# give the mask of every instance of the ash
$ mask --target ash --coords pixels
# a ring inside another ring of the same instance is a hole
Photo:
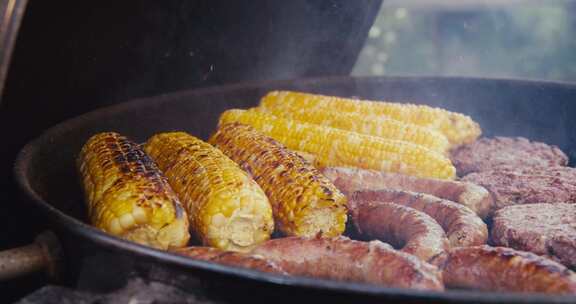
[[[135,278],[130,280],[125,287],[108,294],[98,294],[80,291],[64,287],[52,285],[45,286],[41,288],[17,302],[17,304],[35,304],[39,303],[48,304],[115,304],[157,304],[180,303],[210,304],[221,303],[197,298],[199,297],[172,286],[157,282],[148,282],[139,278]]]

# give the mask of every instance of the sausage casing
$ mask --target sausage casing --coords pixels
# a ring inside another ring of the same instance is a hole
[[[452,247],[463,246],[471,246],[485,244],[488,237],[488,230],[486,225],[476,214],[466,207],[456,203],[425,194],[394,190],[379,190],[375,191],[361,191],[355,192],[349,200],[354,201],[349,204],[351,206],[360,202],[370,201],[387,202],[392,202],[416,209],[425,213],[437,221],[444,230]]]
[[[282,274],[286,273],[278,266],[274,263],[260,256],[252,255],[244,253],[223,250],[211,247],[186,247],[184,248],[178,248],[172,251],[175,253],[196,259],[209,261],[225,265],[252,269],[261,271]]]
[[[414,256],[406,253],[395,250],[388,245],[379,241],[365,242],[352,240],[345,237],[329,238],[312,238],[288,237],[268,241],[255,248],[252,252],[276,263],[288,274],[329,279],[375,284],[384,286],[434,290],[443,290],[441,274],[437,267],[422,261]]]
[[[440,265],[443,270],[443,278],[447,287],[462,288],[469,288],[490,291],[504,291],[550,293],[576,293],[576,274],[560,264],[551,260],[532,253],[514,250],[510,248],[483,246],[463,247],[451,249]]]
[[[487,217],[491,208],[493,200],[489,192],[484,188],[475,184],[467,182],[443,180],[428,178],[424,178],[399,174],[354,168],[332,167],[322,169],[322,173],[327,177],[343,192],[347,194],[360,190],[369,190],[392,189],[430,194],[434,196],[456,202],[469,208],[482,218]]]
[[[449,244],[444,231],[433,218],[424,213],[414,209],[393,203],[372,202],[360,202],[356,201],[357,204],[353,205],[351,212],[354,224],[361,236],[379,240],[390,243],[397,247],[402,247],[401,251],[414,255],[422,260],[427,261],[448,249]]]

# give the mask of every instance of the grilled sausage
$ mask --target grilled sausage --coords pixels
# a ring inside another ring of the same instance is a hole
[[[422,260],[427,261],[448,249],[449,245],[448,240],[443,230],[433,218],[415,209],[392,203],[373,202],[361,202],[355,201],[359,204],[352,203],[350,209],[353,221],[360,235],[372,239],[377,239],[391,244],[397,247],[401,247],[401,251],[414,255]]]
[[[248,268],[261,271],[282,274],[286,274],[281,268],[274,263],[260,256],[253,255],[242,253],[222,250],[210,247],[187,247],[183,248],[174,249],[173,252],[185,256],[196,259],[209,261],[226,265],[245,268]]]
[[[482,218],[484,218],[488,215],[492,205],[492,198],[489,192],[482,187],[472,183],[466,182],[442,180],[427,178],[421,178],[399,174],[351,168],[330,167],[322,170],[322,173],[327,177],[343,192],[347,194],[360,190],[371,190],[390,189],[417,192],[430,194],[440,198],[450,200],[468,207]]]
[[[267,241],[255,248],[252,252],[276,263],[285,271],[290,274],[295,275],[373,284],[394,287],[434,290],[443,290],[441,274],[437,267],[424,262],[409,254],[395,250],[388,245],[379,241],[365,242],[352,240],[345,237],[329,238],[311,238],[289,237]]]
[[[476,214],[466,207],[447,200],[443,200],[430,195],[405,191],[389,190],[380,190],[376,191],[359,191],[354,193],[350,199],[356,203],[368,201],[392,202],[419,210],[427,214],[437,221],[444,230],[452,247],[480,245],[486,243],[488,236],[488,230],[486,225]]]
[[[481,246],[452,248],[439,265],[443,271],[444,282],[447,287],[462,288],[469,288],[490,291],[506,291],[552,293],[576,293],[576,274],[561,264],[535,254],[502,247],[492,247],[484,245]]]

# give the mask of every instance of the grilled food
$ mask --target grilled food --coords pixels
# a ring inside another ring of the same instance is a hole
[[[272,210],[266,195],[254,180],[235,163],[220,151],[209,144],[184,132],[160,133],[149,139],[145,146],[145,150],[155,160],[166,175],[170,183],[181,199],[188,212],[193,232],[204,244],[226,250],[241,251],[246,251],[269,238],[273,228]]]
[[[379,241],[365,242],[351,240],[345,237],[329,238],[312,238],[288,237],[268,241],[255,248],[252,252],[278,264],[283,270],[292,275],[296,275],[380,285],[394,287],[434,290],[444,290],[441,274],[437,268],[409,254],[395,250],[388,245]]]
[[[529,251],[541,255],[547,255],[557,260],[568,267],[576,268],[576,215],[576,205],[572,204],[564,204],[536,204],[509,206],[501,209],[496,212],[493,218],[493,224],[491,232],[491,239],[496,245],[511,247],[515,249]]]
[[[427,261],[445,252],[449,246],[448,240],[443,230],[434,219],[424,213],[412,208],[392,203],[363,201],[365,202],[351,201],[351,208],[352,220],[360,235],[368,239],[377,239],[391,244],[398,248],[401,247],[401,251],[411,254],[425,261]]]
[[[446,136],[452,146],[474,142],[482,132],[478,124],[472,120],[469,116],[423,105],[405,104],[398,103],[369,101],[319,95],[298,92],[282,91],[274,91],[269,93],[261,99],[260,107],[268,109],[276,109],[276,111],[297,112],[310,110],[334,113],[354,113],[369,118],[377,115],[438,130]]]
[[[418,210],[425,213],[434,219],[444,230],[452,247],[480,245],[486,243],[488,236],[488,230],[486,224],[473,212],[469,209],[461,205],[426,194],[395,190],[366,190],[356,192],[351,195],[349,205],[352,210],[356,206],[360,206],[367,202],[391,202]]]
[[[493,209],[496,210],[510,205],[540,203],[576,203],[576,169],[569,167],[558,167],[514,169],[516,168],[501,169],[472,173],[461,179],[464,181],[471,182],[482,186],[491,192],[494,200]]]
[[[260,107],[256,109],[264,111],[276,116],[308,123],[321,125],[385,138],[411,142],[415,144],[420,145],[444,154],[448,151],[449,143],[446,137],[441,133],[433,129],[424,127],[418,125],[376,115],[368,116],[356,113],[351,113],[331,111],[327,111],[323,109],[304,109],[286,111],[285,109],[276,107],[267,108]]]
[[[447,287],[476,289],[488,291],[503,291],[571,294],[576,293],[576,275],[564,266],[549,259],[530,253],[502,247],[492,247],[484,245],[471,247],[460,247],[451,249],[442,264],[444,282]]]
[[[426,178],[421,178],[399,174],[352,168],[346,168],[330,167],[322,169],[322,173],[327,177],[345,194],[350,194],[359,190],[378,190],[382,189],[399,190],[430,194],[440,198],[452,201],[463,205],[469,208],[483,218],[487,217],[491,208],[492,202],[492,197],[488,191],[482,187],[472,183],[467,182],[442,180]]]
[[[188,247],[184,248],[179,248],[172,251],[178,254],[186,256],[195,259],[203,260],[230,266],[253,269],[256,270],[280,274],[286,274],[281,268],[274,263],[260,256],[237,252],[229,251],[225,251],[220,249],[209,247]]]
[[[313,154],[321,167],[336,166],[354,167],[403,173],[410,175],[432,177],[443,179],[452,179],[455,175],[455,169],[447,158],[436,152],[423,147],[406,142],[386,139],[328,127],[297,122],[276,117],[262,112],[239,110],[227,110],[220,116],[220,124],[236,122],[249,125],[280,142],[290,149],[307,153]]]
[[[459,177],[470,173],[494,170],[501,168],[527,169],[532,168],[545,168],[553,166],[566,166],[568,162],[568,158],[558,147],[539,142],[534,142],[522,137],[497,137],[493,138],[483,138],[471,144],[462,146],[452,152],[451,157],[457,169]]]
[[[78,167],[82,181],[87,204],[90,222],[95,226],[111,234],[142,244],[158,248],[178,247],[185,246],[189,240],[188,223],[188,218],[178,198],[154,162],[144,152],[140,146],[117,133],[108,132],[94,135],[84,145],[77,160]]]
[[[340,235],[345,230],[346,216],[346,198],[333,184],[308,162],[273,139],[268,137],[249,126],[236,123],[220,125],[216,133],[212,135],[209,142],[222,151],[250,174],[266,193],[272,205],[276,226],[284,235],[313,237],[319,234],[329,237]]]

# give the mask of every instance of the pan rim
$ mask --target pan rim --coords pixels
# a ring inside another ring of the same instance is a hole
[[[506,293],[456,290],[447,290],[443,292],[384,287],[374,285],[292,276],[287,276],[265,273],[254,270],[216,264],[211,262],[196,260],[137,244],[109,235],[58,209],[43,199],[41,195],[34,190],[27,177],[31,157],[38,151],[38,143],[44,142],[51,137],[87,120],[112,113],[126,111],[142,105],[168,103],[176,96],[196,96],[209,95],[216,92],[275,87],[293,86],[295,82],[299,84],[312,84],[316,82],[328,83],[354,80],[363,81],[440,81],[511,82],[520,85],[541,85],[562,88],[576,89],[576,84],[566,82],[495,78],[449,77],[423,76],[365,77],[334,76],[330,77],[305,78],[294,80],[282,80],[258,81],[173,92],[156,96],[136,99],[115,105],[100,108],[64,121],[48,129],[25,145],[18,154],[14,166],[14,176],[21,191],[60,226],[70,232],[86,238],[101,245],[113,246],[120,250],[125,250],[168,264],[183,267],[188,270],[197,269],[268,283],[288,286],[374,296],[393,296],[424,300],[472,301],[489,303],[500,302],[545,303],[574,303],[576,296],[566,296],[520,293]]]

